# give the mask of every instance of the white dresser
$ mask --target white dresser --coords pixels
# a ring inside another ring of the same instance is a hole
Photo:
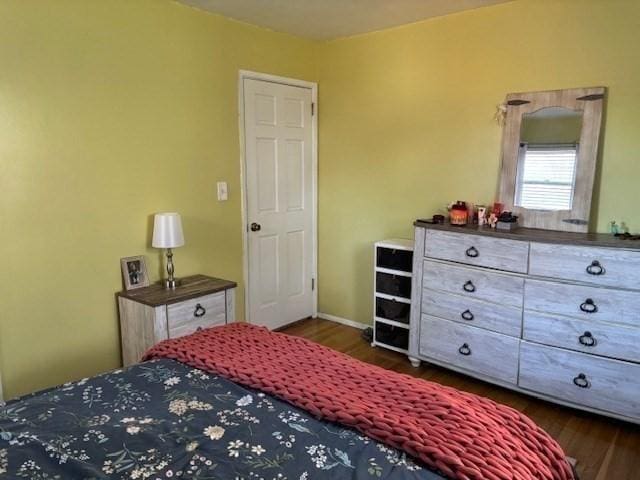
[[[486,228],[423,224],[416,221],[411,306],[409,357],[415,367],[422,360],[456,370],[484,380],[555,402],[640,423],[640,242],[615,238],[611,235],[567,233],[522,228],[511,232],[501,232]]]

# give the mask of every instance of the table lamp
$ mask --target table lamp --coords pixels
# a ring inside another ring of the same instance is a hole
[[[178,213],[157,213],[154,218],[154,228],[153,233],[152,246],[156,248],[163,248],[167,249],[166,253],[167,259],[167,273],[168,277],[164,282],[166,289],[174,289],[178,283],[174,277],[174,267],[172,257],[173,257],[172,248],[183,246],[185,242],[183,232],[181,218]]]

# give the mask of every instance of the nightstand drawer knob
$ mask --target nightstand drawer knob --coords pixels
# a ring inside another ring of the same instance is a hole
[[[201,317],[206,314],[206,310],[201,304],[197,304],[194,312],[194,316],[197,317]]]

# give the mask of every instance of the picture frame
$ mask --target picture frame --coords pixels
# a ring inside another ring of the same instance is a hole
[[[125,289],[126,291],[144,287],[149,286],[149,281],[145,257],[143,256],[133,256],[120,259],[122,275]]]

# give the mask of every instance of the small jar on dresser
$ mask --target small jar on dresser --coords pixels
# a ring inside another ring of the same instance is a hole
[[[612,235],[559,232],[522,228],[507,233],[475,226],[432,225],[416,222],[409,355],[414,365],[426,361],[553,402],[640,423],[640,242],[616,238]]]
[[[190,334],[198,330],[228,323],[235,321],[235,282],[201,275],[193,275],[182,279],[180,285],[174,289],[166,289],[162,284],[155,284],[148,287],[117,293],[120,321],[120,327],[123,365],[127,366],[138,362],[147,350],[160,341]]]

